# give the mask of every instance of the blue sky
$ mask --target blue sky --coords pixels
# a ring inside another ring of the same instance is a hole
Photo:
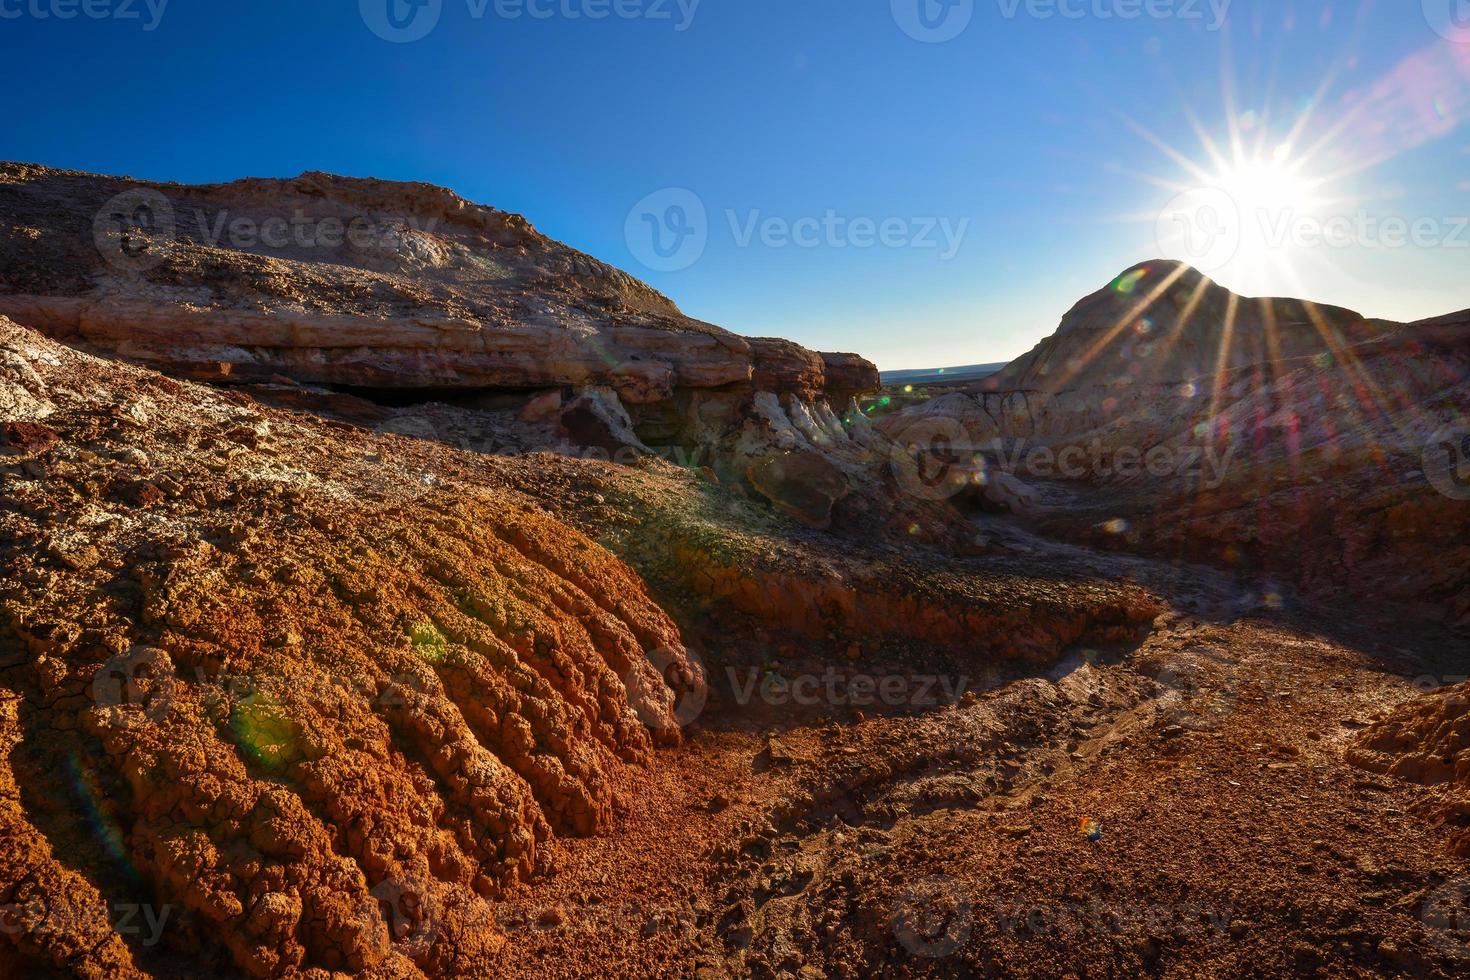
[[[386,0],[0,0],[0,41],[13,89],[0,112],[0,157],[112,173],[195,182],[320,170],[443,183],[474,200],[525,214],[540,230],[627,269],[671,295],[689,313],[745,334],[787,336],[819,349],[861,351],[888,369],[1003,360],[1030,349],[1075,301],[1136,261],[1212,240],[1222,188],[1246,231],[1197,261],[1226,285],[1251,293],[1292,293],[1385,317],[1416,318],[1470,306],[1470,229],[1458,228],[1470,198],[1470,0],[1311,0],[430,0],[396,10],[417,40],[393,41]],[[1391,218],[1414,229],[1406,240],[1379,225]]]

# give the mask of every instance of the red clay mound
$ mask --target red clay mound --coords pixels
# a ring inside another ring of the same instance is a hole
[[[655,743],[678,741],[675,698],[699,683],[675,628],[620,560],[520,499],[445,482],[394,460],[393,439],[307,419],[78,354],[0,319],[0,403],[9,421],[44,427],[56,438],[20,440],[0,462],[0,897],[7,945],[20,950],[22,972],[49,967],[86,976],[131,976],[153,954],[118,910],[141,907],[170,916],[167,959],[263,977],[312,967],[387,975],[452,974],[488,963],[500,941],[487,901],[533,872],[554,833],[593,834],[612,822],[620,766],[648,761]]]

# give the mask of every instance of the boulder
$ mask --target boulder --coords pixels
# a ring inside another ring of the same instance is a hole
[[[850,485],[844,473],[823,454],[812,450],[801,450],[769,456],[754,462],[748,467],[746,475],[751,485],[779,511],[814,528],[823,529],[830,527],[835,504],[849,493]]]
[[[644,454],[650,451],[635,433],[632,421],[615,392],[608,388],[590,388],[583,391],[562,410],[559,418],[561,431],[575,446],[602,451],[612,458],[622,458],[629,453]]]

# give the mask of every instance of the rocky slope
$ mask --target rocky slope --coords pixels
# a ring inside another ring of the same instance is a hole
[[[413,976],[1219,975],[1456,976],[1470,965],[1463,687],[1415,698],[1423,675],[1454,684],[1470,659],[1463,631],[1426,621],[1466,616],[1467,523],[1456,428],[1467,400],[1466,315],[1400,326],[1295,301],[1243,300],[1182,267],[1148,262],[1077,306],[1055,336],[991,381],[873,422],[844,406],[874,380],[866,362],[697,324],[643,284],[538,235],[520,220],[430,187],[326,177],[190,188],[0,166],[0,306],[26,323],[0,322],[0,977]],[[295,239],[295,214],[319,233],[333,221],[374,231],[335,246]],[[1069,448],[1085,465],[1056,471]]]
[[[522,498],[452,482],[430,468],[385,462],[384,438],[261,410],[250,401],[83,356],[0,318],[0,484],[0,727],[6,748],[0,807],[7,845],[0,859],[0,904],[16,919],[4,931],[28,961],[98,977],[135,974],[130,951],[98,907],[154,895],[178,912],[175,954],[262,977],[312,967],[401,975],[483,960],[497,948],[485,901],[544,867],[551,834],[606,830],[615,812],[615,775],[624,764],[648,764],[655,744],[677,743],[676,698],[703,684],[673,624],[621,562]],[[417,910],[432,905],[446,934],[429,943]]]
[[[543,236],[522,217],[471,203],[438,186],[308,173],[291,180],[253,179],[203,186],[151,183],[13,163],[0,165],[0,312],[53,334],[192,377],[259,382],[281,374],[300,382],[391,389],[541,389],[605,385],[628,404],[653,404],[690,390],[741,387],[845,403],[853,393],[878,386],[875,368],[855,355],[814,353],[785,341],[743,338],[683,315],[672,301],[620,270]]]
[[[891,641],[1001,662],[1054,659],[1071,644],[1131,638],[1160,608],[1148,589],[1101,581],[1086,568],[977,560],[945,567],[886,547],[846,547],[652,457],[638,467],[539,453],[504,457],[266,406],[237,389],[214,389],[83,354],[0,318],[0,738],[0,814],[8,845],[0,860],[0,909],[23,976],[46,968],[87,976],[172,975],[166,963],[265,977],[323,968],[378,976],[449,975],[485,970],[507,955],[495,903],[549,870],[557,836],[607,832],[628,802],[629,767],[646,767],[706,702],[729,696],[705,687],[706,670],[642,582],[647,577],[698,632],[728,617],[729,663],[761,662],[745,638],[772,631],[844,665]],[[165,947],[151,948],[117,921],[117,909],[140,907],[171,913]],[[440,406],[440,414],[535,440],[538,434],[511,418]]]
[[[1453,829],[1457,854],[1470,857],[1470,685],[1464,683],[1448,685],[1407,703],[1369,728],[1348,754],[1349,760],[1365,769],[1435,788],[1436,792],[1420,809],[1432,819]]]
[[[1414,324],[1387,323],[1297,300],[1243,298],[1176,263],[1152,262],[1135,267],[1072,309],[1055,334],[1000,373],[965,392],[948,394],[884,420],[889,434],[964,443],[990,468],[1045,486],[1053,504],[1037,518],[1041,528],[1091,543],[1237,567],[1327,595],[1357,592],[1405,605],[1410,613],[1464,621],[1470,610],[1470,517],[1463,465],[1470,455],[1460,444],[1470,433],[1470,311]]]

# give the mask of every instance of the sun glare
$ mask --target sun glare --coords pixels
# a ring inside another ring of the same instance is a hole
[[[1270,159],[1250,161],[1227,169],[1218,175],[1217,183],[1234,201],[1244,218],[1262,214],[1301,212],[1309,210],[1316,204],[1315,193],[1318,183],[1300,173],[1300,164],[1289,159],[1289,151],[1283,146]]]
[[[1305,260],[1299,243],[1323,223],[1329,201],[1323,192],[1327,181],[1312,172],[1307,158],[1293,153],[1290,144],[1281,144],[1272,152],[1235,156],[1233,163],[1210,152],[1213,165],[1189,163],[1195,184],[1181,188],[1158,217],[1156,239],[1166,257],[1180,259],[1211,275],[1222,276],[1241,288],[1266,292],[1294,274],[1293,261]]]

